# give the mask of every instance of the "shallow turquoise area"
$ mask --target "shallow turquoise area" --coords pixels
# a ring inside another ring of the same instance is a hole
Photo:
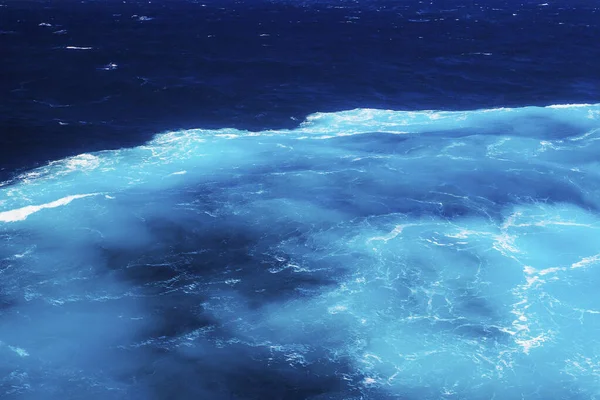
[[[242,398],[248,388],[264,387],[266,398],[270,387],[300,387],[297,398],[328,399],[391,398],[414,399],[600,399],[600,163],[600,105],[563,105],[459,112],[409,112],[360,109],[328,114],[314,114],[294,130],[250,132],[232,129],[175,131],[160,134],[144,146],[86,154],[54,162],[0,185],[0,388],[6,398],[41,399],[83,393],[89,399],[162,398],[160,382],[179,385],[186,396],[219,399]]]

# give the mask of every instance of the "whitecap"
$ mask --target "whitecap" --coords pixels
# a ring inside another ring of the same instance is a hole
[[[93,47],[75,46],[66,46],[65,49],[72,50],[89,50],[93,49]]]
[[[47,203],[34,206],[28,206],[17,209],[0,212],[0,222],[14,222],[26,220],[31,215],[45,209],[49,209],[67,205],[74,200],[97,195],[97,193],[88,194],[72,195]]]

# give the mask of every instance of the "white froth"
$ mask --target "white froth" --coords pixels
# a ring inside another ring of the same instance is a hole
[[[546,108],[557,109],[574,108],[578,108],[589,107],[593,105],[591,104],[581,103],[583,104],[560,104],[547,106]]]
[[[408,224],[406,225],[398,225],[391,231],[387,234],[382,236],[378,236],[368,239],[367,243],[374,241],[382,241],[386,242],[397,237],[397,236],[401,234],[404,229],[404,228],[409,227],[414,225],[412,224]]]
[[[91,194],[84,194],[67,196],[49,203],[47,203],[35,206],[28,206],[12,210],[0,212],[0,222],[12,222],[23,221],[32,214],[36,213],[44,209],[54,208],[66,205],[70,203],[74,200],[97,195],[97,193],[93,193]]]
[[[600,254],[595,254],[597,255],[582,258],[579,262],[573,263],[570,268],[580,268],[597,263],[600,259]]]
[[[28,357],[29,355],[29,353],[24,349],[18,347],[10,346],[9,345],[10,350],[11,350],[21,357]]]
[[[9,345],[1,341],[0,342],[0,347],[6,346],[7,348],[21,357],[27,357],[30,355],[28,351],[22,348],[15,346]]]

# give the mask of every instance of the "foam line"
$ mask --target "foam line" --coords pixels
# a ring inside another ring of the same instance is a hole
[[[74,200],[97,195],[97,193],[93,193],[91,194],[85,194],[73,195],[61,198],[52,202],[34,206],[28,206],[12,210],[0,212],[0,222],[13,222],[22,221],[31,215],[45,209],[55,208],[69,204]]]

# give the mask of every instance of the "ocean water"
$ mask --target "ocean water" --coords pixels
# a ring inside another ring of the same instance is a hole
[[[18,399],[600,399],[600,162],[599,46],[595,45],[600,9],[591,2],[288,2],[71,2],[5,1],[0,8],[2,41],[8,55],[3,63],[0,145],[0,398]]]

